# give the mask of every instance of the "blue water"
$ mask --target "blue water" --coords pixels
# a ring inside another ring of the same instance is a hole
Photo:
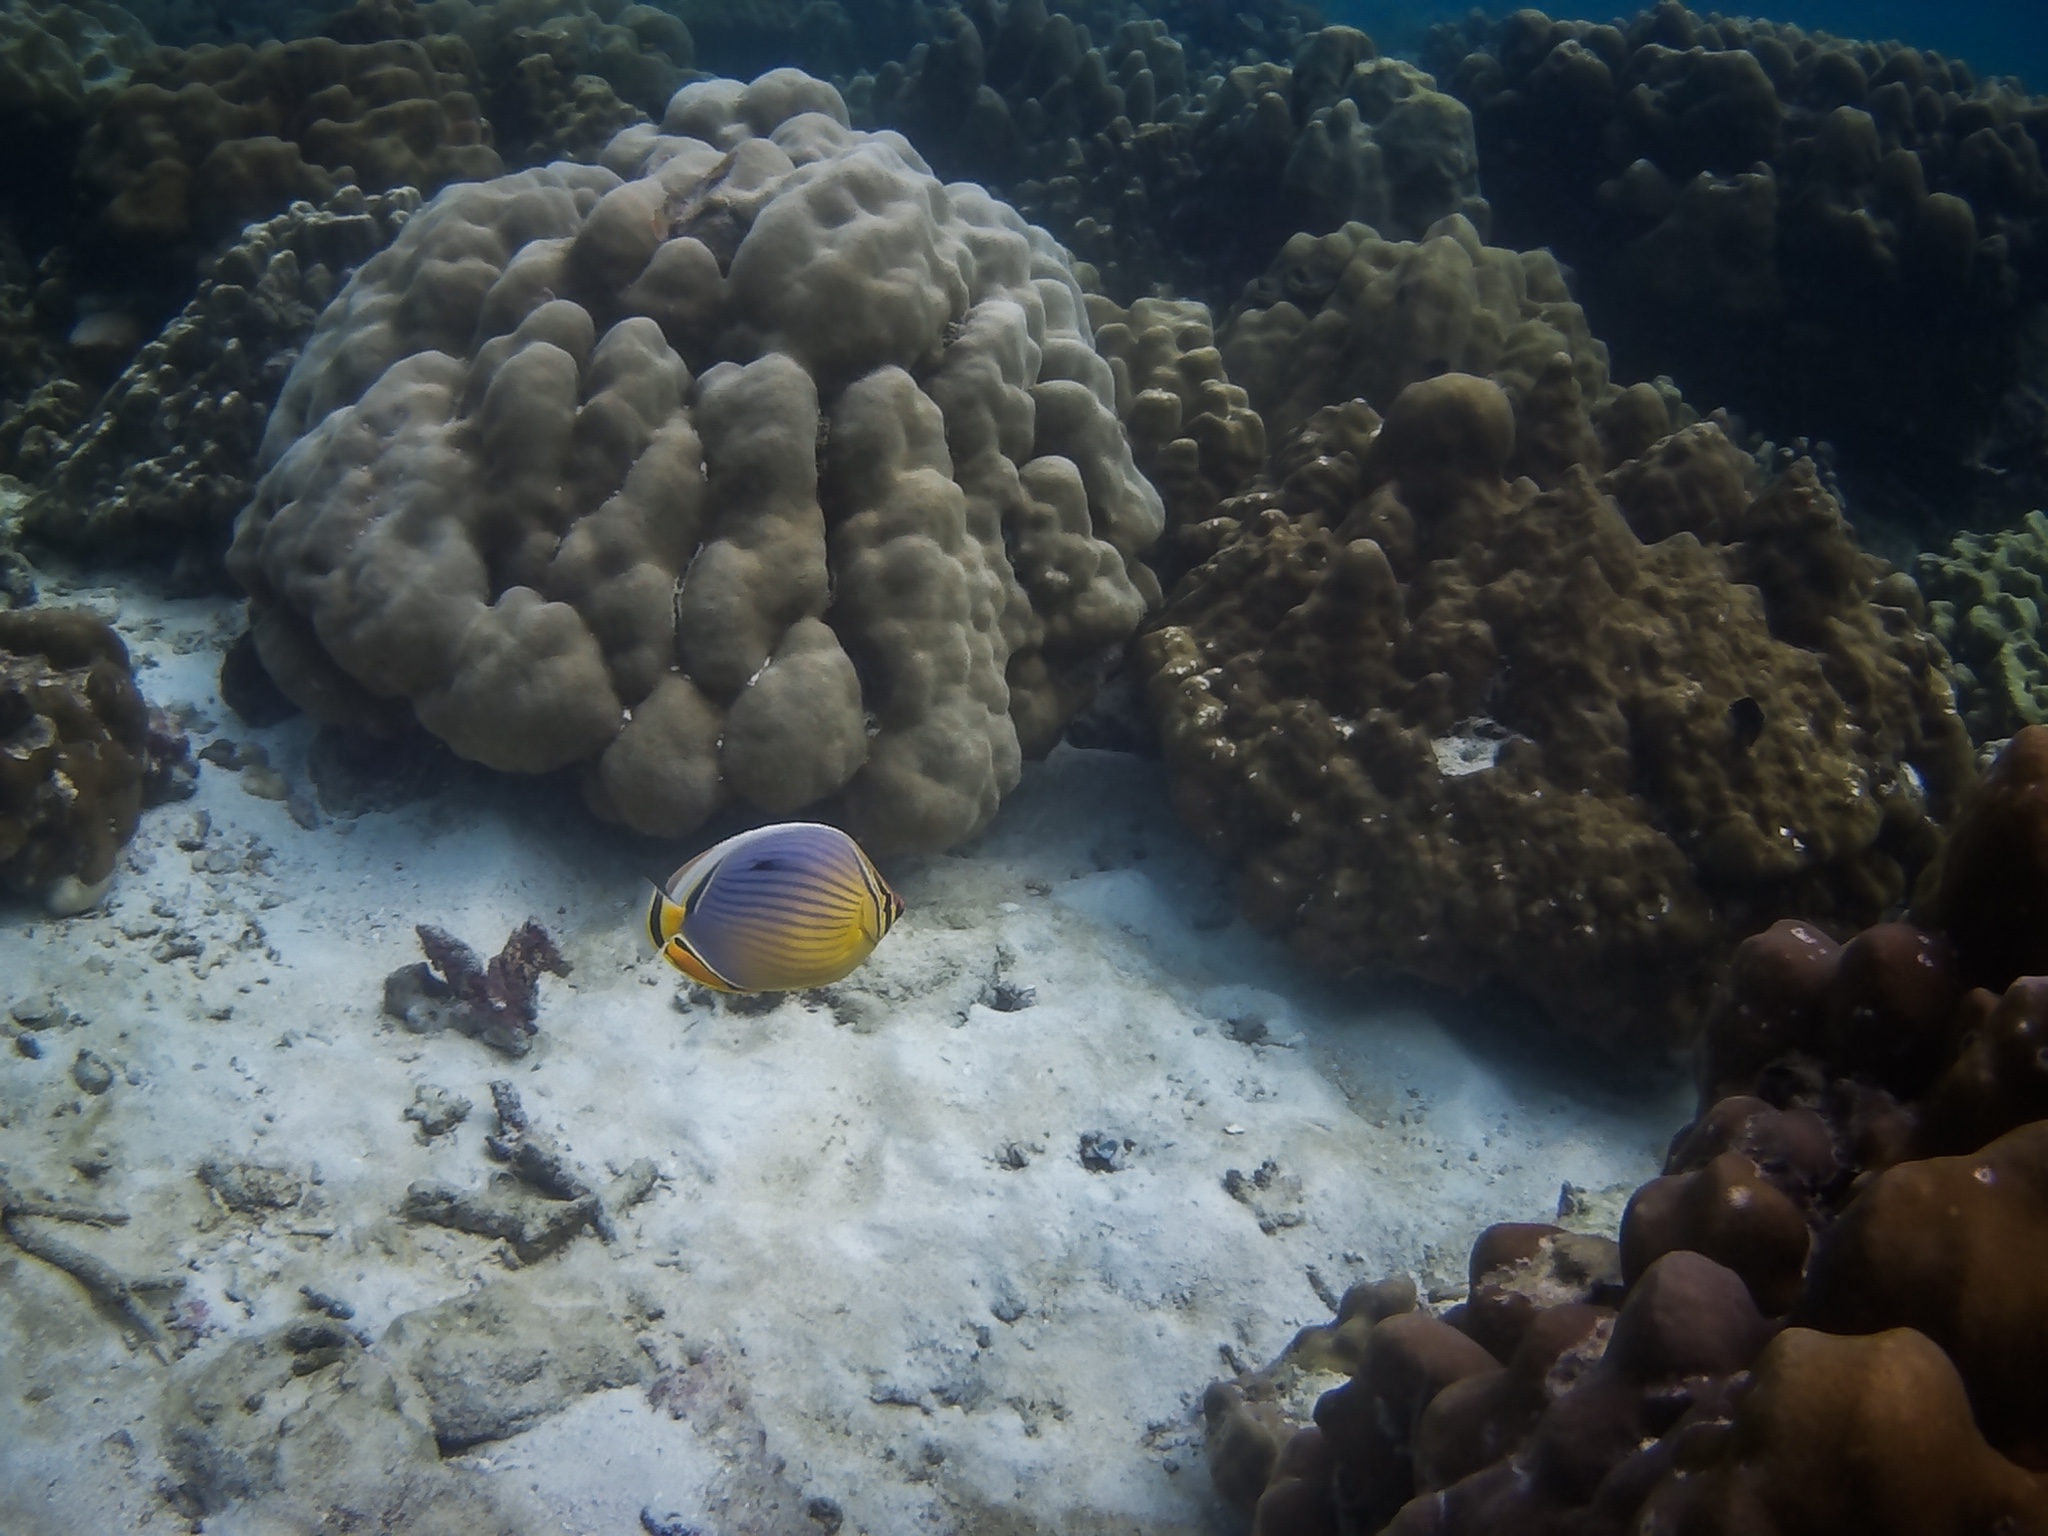
[[[1979,75],[2015,75],[2036,90],[2048,82],[2048,5],[2038,0],[1985,0],[1976,4],[1943,4],[1934,0],[1785,0],[1762,9],[1737,11],[1857,39],[1898,40],[1968,61]],[[1421,0],[1333,0],[1323,7],[1327,19],[1356,26],[1372,34],[1385,52],[1413,54],[1430,24],[1469,15],[1470,6]],[[1539,7],[1554,17],[1611,20],[1619,14],[1634,14],[1636,8],[1562,3]],[[1488,6],[1488,14],[1505,15],[1512,6]],[[1702,15],[1712,8],[1695,6]]]

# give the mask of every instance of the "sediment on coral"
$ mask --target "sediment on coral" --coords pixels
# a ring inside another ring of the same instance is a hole
[[[237,529],[229,569],[250,592],[254,645],[283,690],[322,722],[386,731],[409,714],[466,758],[529,774],[579,766],[591,807],[644,832],[680,836],[735,799],[777,816],[825,801],[876,848],[941,848],[985,826],[1028,753],[1046,751],[1158,593],[1140,557],[1161,530],[1160,499],[1132,464],[1109,367],[1091,348],[1080,288],[1055,242],[973,186],[941,187],[900,136],[855,133],[833,88],[789,70],[753,82],[705,81],[679,91],[661,125],[621,133],[597,168],[561,164],[443,193],[357,274],[323,317],[270,418],[262,454],[267,472]]]
[[[2043,100],[1939,55],[1891,43],[1854,42],[1768,22],[1698,14],[1667,0],[1616,25],[1550,19],[1538,11],[1438,29],[1424,55],[1448,90],[1473,109],[1484,185],[1504,244],[1550,247],[1578,273],[1579,294],[1627,375],[1673,374],[1689,394],[1728,406],[1776,438],[1802,434],[1834,441],[1858,509],[1926,530],[1975,516],[2004,519],[2039,502],[2047,456],[2036,331],[2048,287],[2048,186],[2037,142]]]
[[[1240,860],[1243,904],[1254,921],[1338,973],[1404,972],[1461,991],[1495,980],[1535,998],[1564,1031],[1622,1051],[1653,1052],[1691,1039],[1714,976],[1738,940],[1795,911],[1851,932],[1905,898],[1973,774],[1970,741],[1954,709],[1939,645],[1917,624],[1918,590],[1861,549],[1806,460],[1767,482],[1715,422],[1676,426],[1657,389],[1614,389],[1575,309],[1560,300],[1529,325],[1525,355],[1473,292],[1511,296],[1526,267],[1508,253],[1491,281],[1470,231],[1449,230],[1420,247],[1379,246],[1395,269],[1433,247],[1458,282],[1414,283],[1392,336],[1337,309],[1299,371],[1350,394],[1356,368],[1389,399],[1384,422],[1365,398],[1319,409],[1276,446],[1263,480],[1175,538],[1197,562],[1137,646],[1182,816],[1211,846]],[[1498,378],[1428,372],[1444,316]]]
[[[2036,1256],[2048,1251],[2048,1074],[2034,1042],[2048,1009],[2048,939],[2048,728],[2031,725],[2014,737],[1963,814],[1909,921],[1882,922],[1839,944],[1817,924],[1787,918],[1739,947],[1722,981],[1698,1048],[1699,1112],[1674,1138],[1663,1174],[1635,1191],[1615,1242],[1536,1224],[1491,1227],[1473,1247],[1465,1295],[1438,1315],[1417,1306],[1413,1286],[1354,1287],[1331,1324],[1305,1329],[1273,1365],[1211,1386],[1205,1399],[1212,1475],[1219,1496],[1249,1512],[1262,1536],[1353,1528],[1416,1536],[1506,1536],[1527,1531],[1914,1532],[1938,1529],[2048,1530],[2048,1419],[2034,1385],[2043,1366]]]

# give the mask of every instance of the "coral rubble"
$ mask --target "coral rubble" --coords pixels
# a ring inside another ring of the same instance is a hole
[[[427,959],[391,972],[384,983],[383,1010],[417,1033],[433,1033],[450,1026],[509,1056],[525,1055],[537,1030],[538,980],[541,974],[567,975],[569,966],[544,928],[530,920],[511,933],[497,956],[484,963],[469,946],[436,926],[418,925],[415,930]]]

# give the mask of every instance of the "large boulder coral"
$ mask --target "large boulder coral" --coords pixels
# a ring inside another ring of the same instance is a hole
[[[1170,530],[1208,520],[1220,501],[1244,488],[1263,466],[1267,447],[1265,424],[1243,388],[1228,378],[1207,307],[1195,301],[1141,298],[1126,310],[1102,295],[1090,294],[1086,300],[1098,349],[1111,364],[1119,416],[1124,420],[1138,464],[1162,494]]]
[[[52,183],[66,171],[80,134],[96,109],[126,81],[130,68],[151,49],[150,37],[133,15],[106,0],[81,0],[76,4],[29,0],[13,0],[0,10],[0,125],[17,163],[8,170],[8,192],[18,195],[25,186],[46,193],[55,190]]]
[[[1934,643],[1912,619],[1913,585],[1861,552],[1807,462],[1768,483],[1714,423],[1693,424],[1595,479],[1599,444],[1561,355],[1545,409],[1519,423],[1509,395],[1491,379],[1452,373],[1407,384],[1381,420],[1363,401],[1322,410],[1275,453],[1268,483],[1224,505],[1210,527],[1216,550],[1184,578],[1139,649],[1183,819],[1243,865],[1243,899],[1252,918],[1335,971],[1404,971],[1462,991],[1494,979],[1534,996],[1566,1031],[1616,1049],[1652,1050],[1691,1038],[1715,973],[1739,938],[1794,910],[1853,929],[1903,899],[1973,766]],[[1559,427],[1569,404],[1585,460],[1510,479],[1529,447],[1525,423]]]
[[[1224,302],[1269,260],[1288,231],[1324,232],[1356,219],[1405,237],[1460,211],[1485,223],[1470,114],[1413,64],[1379,57],[1370,37],[1350,27],[1329,27],[1290,40],[1277,30],[1258,51],[1214,58],[1186,46],[1165,20],[1096,17],[1097,27],[1037,0],[1012,0],[941,13],[936,34],[903,64],[888,64],[849,87],[857,112],[902,130],[946,172],[988,180],[1093,264],[1106,291],[1121,302],[1166,291]]]
[[[484,104],[498,150],[512,166],[562,158],[593,159],[616,130],[659,113],[691,72],[695,46],[688,30],[669,10],[638,4],[581,0],[494,0],[481,6],[469,0],[434,0],[419,13],[432,32],[460,37],[476,58]]]
[[[1550,246],[1579,273],[1582,297],[1628,373],[1671,372],[1695,396],[1715,399],[1778,437],[1808,434],[1833,441],[1858,501],[1948,523],[1974,496],[2014,514],[2040,497],[2045,448],[2037,409],[2023,380],[2030,316],[2048,296],[2048,179],[2039,149],[2043,100],[1939,55],[1892,43],[1855,42],[1753,19],[1697,13],[1663,0],[1614,25],[1552,19],[1535,10],[1438,30],[1425,56],[1448,90],[1471,107],[1497,236],[1516,247]]]
[[[475,62],[459,38],[345,43],[326,38],[154,51],[137,63],[126,86],[113,94],[85,137],[76,177],[110,249],[95,259],[136,264],[142,252],[161,266],[163,247],[216,240],[253,218],[269,218],[295,199],[325,200],[345,180],[373,192],[409,185],[428,193],[451,181],[493,175],[501,168],[472,91]]]
[[[662,125],[621,133],[599,167],[561,164],[443,193],[359,272],[326,314],[273,412],[262,452],[268,471],[238,526],[228,566],[250,592],[254,642],[273,677],[318,719],[381,729],[412,716],[464,756],[512,772],[580,767],[591,806],[642,831],[677,836],[735,798],[778,816],[828,800],[877,848],[940,848],[984,826],[1028,753],[1046,750],[1158,593],[1139,556],[1161,530],[1160,499],[1132,465],[1109,368],[1091,348],[1082,295],[1057,245],[973,185],[941,186],[899,136],[852,132],[836,91],[792,70],[753,82],[705,81],[678,92]]]
[[[1267,271],[1247,287],[1222,331],[1221,347],[1227,369],[1277,436],[1292,431],[1324,403],[1359,398],[1384,411],[1407,384],[1448,370],[1497,377],[1517,408],[1520,443],[1531,448],[1537,435],[1525,415],[1536,385],[1563,357],[1569,377],[1565,416],[1576,417],[1580,400],[1597,419],[1621,392],[1610,380],[1606,345],[1596,340],[1556,261],[1547,251],[1519,252],[1485,244],[1469,219],[1455,215],[1431,226],[1416,240],[1389,239],[1362,223],[1349,223],[1321,237],[1298,233],[1288,241]],[[1564,444],[1565,463],[1583,456],[1584,444]],[[1648,411],[1653,420],[1668,419],[1668,406]]]
[[[1376,1528],[1395,1536],[1588,1536],[1621,1530],[1750,1533],[2048,1532],[2048,1411],[2036,1386],[2048,1361],[2048,1071],[2037,1041],[2048,1014],[2043,913],[2048,911],[2048,728],[2030,726],[2014,737],[1963,814],[1912,922],[1882,922],[1839,944],[1814,923],[1788,919],[1744,942],[1725,974],[1699,1047],[1699,1113],[1674,1137],[1663,1174],[1634,1193],[1615,1243],[1530,1223],[1488,1228],[1473,1245],[1466,1297],[1434,1317],[1417,1308],[1412,1285],[1354,1286],[1331,1324],[1305,1329],[1275,1364],[1208,1389],[1210,1464],[1219,1496],[1252,1511],[1259,1536]],[[1323,1384],[1309,1424],[1299,1408]]]

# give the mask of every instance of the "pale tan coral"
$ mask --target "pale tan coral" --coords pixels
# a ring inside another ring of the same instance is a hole
[[[1114,376],[1092,347],[1078,286],[1053,242],[974,186],[941,187],[900,137],[854,133],[829,85],[783,70],[751,83],[708,81],[679,91],[661,124],[621,132],[595,167],[558,164],[447,193],[425,209],[334,303],[279,400],[263,450],[269,472],[239,527],[230,567],[249,589],[258,649],[285,689],[323,717],[374,725],[397,705],[469,758],[519,772],[582,765],[592,806],[645,832],[683,834],[735,797],[775,815],[827,801],[876,847],[943,847],[986,824],[1028,753],[1046,749],[1159,593],[1139,557],[1161,530],[1161,502],[1135,468],[1116,413]]]

